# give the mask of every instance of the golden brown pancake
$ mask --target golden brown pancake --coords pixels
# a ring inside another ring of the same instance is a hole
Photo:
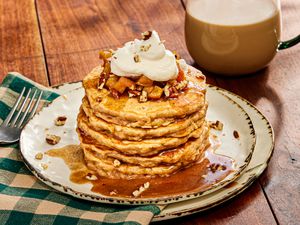
[[[157,118],[147,122],[141,120],[139,121],[130,121],[126,120],[113,116],[103,113],[98,112],[94,112],[94,115],[110,123],[123,126],[135,128],[145,128],[147,129],[152,128],[165,127],[172,123],[185,118],[185,116],[181,117],[173,118]]]
[[[145,167],[136,164],[122,163],[118,166],[114,165],[114,158],[100,158],[92,151],[88,148],[85,148],[84,151],[85,159],[87,163],[87,166],[101,176],[109,177],[115,179],[120,178],[125,179],[140,178],[144,177],[167,176],[183,168],[187,167],[193,164],[190,162],[200,162],[204,155],[203,154],[208,145],[205,145],[209,142],[204,142],[198,150],[192,156],[191,160],[182,160],[177,162],[170,165],[159,164],[159,165],[152,167]]]
[[[109,123],[102,119],[94,115],[92,110],[90,107],[88,100],[85,97],[82,102],[82,109],[87,117],[88,118],[90,127],[96,131],[101,132],[112,134],[116,138],[123,140],[130,140],[139,141],[145,139],[155,138],[162,137],[182,137],[186,136],[193,131],[201,126],[205,119],[204,116],[207,108],[207,104],[198,112],[194,113],[187,117],[183,119],[178,120],[164,127],[152,128],[145,129],[141,128],[135,128]]]
[[[113,117],[115,117],[133,122],[139,121],[145,125],[158,118],[162,119],[173,118],[181,118],[201,110],[206,103],[205,97],[206,87],[205,80],[200,80],[195,77],[201,72],[192,68],[190,73],[187,76],[189,83],[187,91],[180,94],[178,98],[170,99],[164,99],[156,101],[149,101],[142,103],[139,102],[137,98],[129,98],[128,96],[124,95],[117,99],[111,96],[110,91],[106,89],[99,90],[97,87],[100,73],[103,69],[101,67],[97,67],[89,74],[84,78],[83,83],[84,88],[91,107],[96,116],[100,113],[107,114]]]
[[[120,178],[125,179],[160,176],[168,176],[178,171],[201,161],[204,157],[204,153],[209,145],[209,129],[208,124],[205,119],[207,107],[205,77],[196,69],[189,67],[189,71],[186,77],[188,83],[188,87],[185,91],[181,92],[177,98],[164,98],[154,101],[139,102],[137,98],[131,98],[126,94],[121,95],[120,98],[114,98],[107,88],[98,89],[98,83],[102,67],[98,66],[84,78],[83,85],[85,93],[77,120],[77,130],[87,166],[98,175],[113,178]],[[196,77],[200,74],[200,78]]]
[[[156,154],[160,152],[165,149],[175,148],[176,147],[187,142],[191,138],[199,138],[203,132],[204,125],[190,133],[185,137],[177,138],[164,137],[152,139],[145,139],[141,141],[137,141],[121,140],[115,138],[111,135],[104,133],[98,132],[94,130],[89,126],[87,117],[83,113],[79,113],[77,122],[79,130],[86,136],[88,136],[93,140],[95,145],[104,146],[108,148],[114,149],[125,154],[132,155],[139,154],[137,155],[147,156]]]
[[[143,157],[138,155],[129,155],[123,154],[117,151],[103,147],[98,147],[92,144],[82,142],[81,145],[83,149],[87,149],[93,152],[93,153],[97,158],[102,159],[111,158],[119,160],[122,163],[127,163],[132,164],[139,165],[143,167],[154,167],[163,164],[167,165],[171,165],[175,163],[187,161],[190,162],[195,161],[194,156],[198,154],[199,150],[202,150],[209,143],[208,139],[209,135],[208,128],[204,131],[200,138],[187,141],[186,143],[174,149],[169,149],[160,153],[156,155],[147,157]]]

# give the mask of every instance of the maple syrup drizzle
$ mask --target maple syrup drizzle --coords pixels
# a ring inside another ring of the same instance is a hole
[[[62,158],[71,171],[70,178],[71,181],[78,184],[88,183],[88,182],[92,183],[92,191],[103,195],[110,196],[113,191],[114,196],[125,197],[133,197],[132,193],[145,183],[149,181],[150,187],[143,192],[139,197],[147,198],[152,197],[172,196],[177,195],[204,191],[210,189],[213,185],[222,180],[235,170],[234,167],[234,162],[231,158],[221,155],[215,154],[213,150],[207,150],[204,159],[200,162],[193,165],[167,177],[146,178],[132,179],[128,180],[120,179],[114,179],[97,176],[97,180],[91,180],[86,177],[94,173],[86,167],[82,149],[77,145],[69,145],[62,148],[49,150],[46,154],[50,156]]]

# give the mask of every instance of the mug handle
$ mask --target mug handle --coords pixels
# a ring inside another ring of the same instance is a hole
[[[299,35],[294,38],[290,40],[281,42],[278,45],[277,50],[283,50],[291,47],[299,43],[300,41],[300,35]]]

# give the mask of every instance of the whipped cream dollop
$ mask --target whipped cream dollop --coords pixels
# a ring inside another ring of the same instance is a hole
[[[164,44],[160,40],[158,33],[155,31],[148,31],[143,34],[144,36],[143,40],[136,39],[133,41],[127,42],[122,48],[118,48],[114,53],[111,60],[111,72],[116,75],[120,76],[131,77],[139,76],[143,75],[154,81],[167,81],[176,78],[178,74],[178,70],[175,56],[172,52],[166,49]]]

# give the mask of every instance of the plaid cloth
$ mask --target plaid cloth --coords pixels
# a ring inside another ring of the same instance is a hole
[[[19,144],[13,144],[6,146],[0,146],[0,224],[20,224],[24,225],[31,224],[39,224],[43,225],[52,224],[139,224],[149,224],[153,216],[159,214],[162,207],[154,205],[138,206],[122,206],[98,203],[77,199],[67,195],[58,192],[42,183],[33,176],[21,160],[19,154]],[[5,78],[0,86],[0,125],[6,117],[23,87],[44,89],[41,106],[51,101],[59,96],[59,95],[51,90],[31,81],[18,73],[9,73]]]

